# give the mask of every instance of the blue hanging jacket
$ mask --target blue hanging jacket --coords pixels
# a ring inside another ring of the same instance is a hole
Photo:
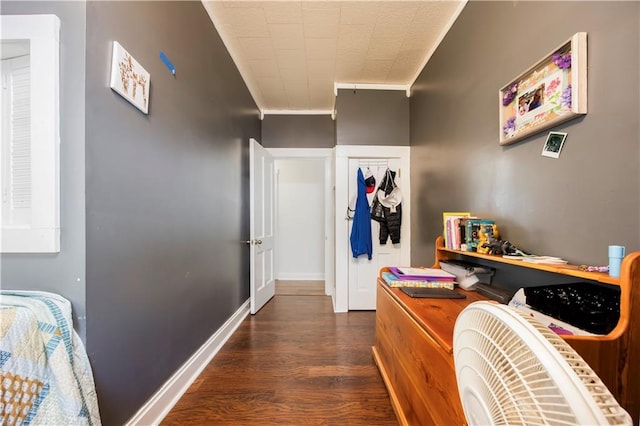
[[[372,260],[372,237],[370,213],[370,209],[366,194],[366,185],[364,175],[359,167],[357,175],[358,182],[357,185],[357,197],[350,238],[351,248],[354,259],[363,254],[367,254],[369,260]]]

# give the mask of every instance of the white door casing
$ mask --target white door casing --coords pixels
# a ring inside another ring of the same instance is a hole
[[[332,148],[325,162],[325,234],[325,294],[331,296],[335,300],[335,216],[333,213],[335,210],[335,148]]]
[[[250,238],[248,242],[250,246],[250,296],[251,314],[258,312],[275,294],[274,265],[274,168],[272,155],[254,139],[250,139]]]

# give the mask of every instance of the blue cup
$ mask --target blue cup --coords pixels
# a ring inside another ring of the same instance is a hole
[[[613,277],[619,277],[620,275],[621,262],[625,255],[625,247],[618,245],[611,245],[608,247],[609,261],[609,275]]]

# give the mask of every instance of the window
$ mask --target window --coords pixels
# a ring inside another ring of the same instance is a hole
[[[58,104],[59,68],[59,39],[60,21],[55,15],[1,15],[1,42],[2,101],[0,105],[0,114],[2,118],[2,146],[0,151],[1,207],[0,223],[1,227],[0,251],[4,253],[39,253],[60,251],[59,191],[59,108]]]

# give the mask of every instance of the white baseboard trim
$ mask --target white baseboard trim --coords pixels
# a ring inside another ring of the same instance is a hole
[[[323,271],[318,273],[278,273],[276,279],[281,280],[288,280],[309,281],[321,281],[325,279],[325,275]]]
[[[250,313],[250,300],[247,300],[192,356],[185,362],[125,425],[129,426],[140,425],[158,425],[175,405],[191,385],[235,331],[241,323]]]

